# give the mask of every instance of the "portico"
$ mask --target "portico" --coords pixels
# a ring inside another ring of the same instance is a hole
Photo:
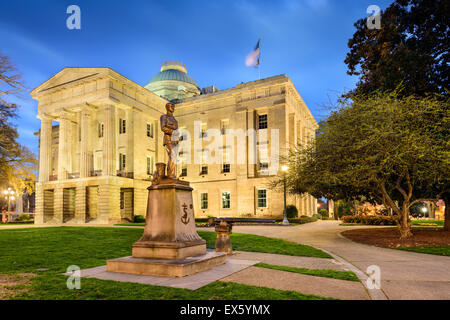
[[[39,179],[36,190],[36,224],[84,223],[107,224],[132,219],[135,211],[145,214],[146,202],[146,189],[149,184],[149,175],[153,170],[136,166],[135,162],[145,160],[148,156],[154,159],[159,152],[157,145],[158,135],[134,144],[136,134],[142,136],[146,128],[139,119],[154,123],[162,113],[166,101],[107,68],[66,68],[37,88],[32,91],[33,97],[39,101],[39,110],[38,117],[41,121],[39,167]],[[70,76],[76,78],[72,81],[67,81]]]

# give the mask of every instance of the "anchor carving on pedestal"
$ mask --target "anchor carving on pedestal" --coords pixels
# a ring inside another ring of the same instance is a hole
[[[181,222],[186,225],[189,223],[190,219],[188,216],[187,207],[188,209],[188,207],[185,202],[183,205],[182,204],[184,214],[181,217]]]

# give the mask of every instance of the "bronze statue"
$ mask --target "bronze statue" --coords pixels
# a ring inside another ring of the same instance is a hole
[[[176,179],[176,168],[177,146],[180,141],[174,140],[176,141],[172,140],[172,136],[174,133],[174,131],[178,129],[178,123],[173,115],[175,107],[173,103],[169,102],[166,105],[167,114],[161,116],[160,119],[161,130],[164,132],[163,145],[166,149],[168,154],[167,173],[168,178]]]

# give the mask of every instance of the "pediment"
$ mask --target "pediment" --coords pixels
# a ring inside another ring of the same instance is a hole
[[[65,68],[47,80],[39,86],[31,91],[30,94],[33,96],[38,95],[54,88],[62,86],[66,86],[76,82],[82,80],[91,78],[96,77],[102,74],[107,74],[110,68]]]

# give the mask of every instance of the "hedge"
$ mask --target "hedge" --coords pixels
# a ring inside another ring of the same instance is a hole
[[[354,223],[368,225],[396,225],[397,218],[392,216],[370,216],[357,215],[353,216],[344,216],[341,218],[344,223]]]

